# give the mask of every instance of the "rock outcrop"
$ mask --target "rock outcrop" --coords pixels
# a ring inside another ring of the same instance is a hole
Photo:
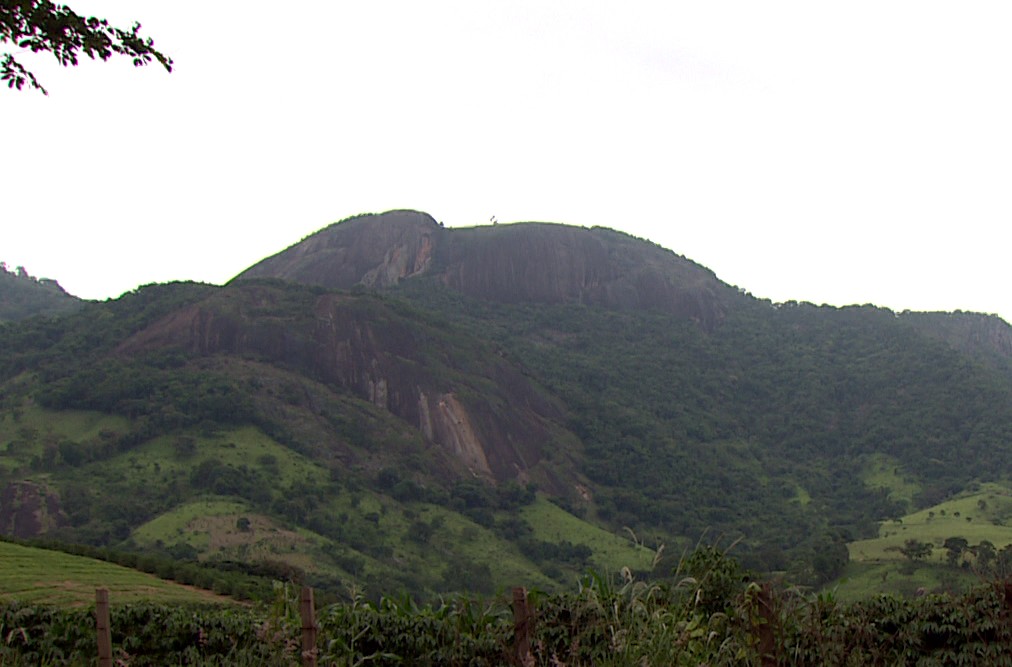
[[[900,317],[917,328],[919,332],[930,337],[947,343],[956,349],[969,354],[993,366],[1012,372],[1012,327],[999,316],[957,311],[952,313],[938,312],[903,312]]]
[[[413,211],[392,211],[381,215],[362,215],[330,226],[310,236],[284,251],[264,260],[241,274],[238,278],[274,277],[300,283],[348,289],[357,284],[373,287],[388,287],[403,279],[421,274],[428,268],[437,237],[446,232],[430,215]]]
[[[443,340],[443,331],[425,328],[375,297],[327,293],[311,295],[308,303],[293,306],[291,290],[259,284],[242,284],[226,288],[214,297],[179,310],[128,338],[118,349],[118,354],[133,355],[154,349],[176,347],[198,356],[227,355],[257,359],[293,370],[331,386],[347,390],[409,423],[473,474],[501,481],[522,477],[544,457],[541,447],[553,441],[552,427],[563,420],[560,410],[504,359],[479,343],[465,344]]]
[[[21,538],[29,538],[37,536],[68,523],[68,519],[63,509],[57,492],[40,483],[25,480],[10,483],[0,491],[0,534]]]
[[[529,302],[552,303],[574,302],[616,309],[656,309],[692,319],[709,328],[723,319],[727,299],[733,298],[734,290],[719,281],[712,272],[665,249],[612,230],[541,223],[522,223],[452,229],[441,227],[430,215],[411,211],[394,211],[382,214],[361,216],[334,224],[240,274],[237,278],[278,278],[294,282],[346,289],[359,285],[382,289],[419,276],[431,276],[446,286],[476,298],[509,303]]]

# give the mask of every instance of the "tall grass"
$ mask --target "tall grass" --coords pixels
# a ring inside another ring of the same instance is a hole
[[[810,595],[795,589],[752,581],[720,550],[704,547],[682,558],[675,576],[660,582],[639,581],[627,570],[618,578],[589,573],[572,592],[562,594],[528,593],[534,621],[527,654],[517,655],[513,611],[504,596],[482,599],[462,597],[423,606],[406,597],[385,597],[373,602],[355,591],[347,602],[319,610],[319,665],[348,667],[366,665],[473,666],[518,664],[526,667],[744,665],[850,666],[855,665],[951,664],[1012,665],[1012,582],[996,582],[957,596],[930,595],[907,600],[882,595],[843,605],[831,594]],[[138,605],[113,610],[113,642],[121,665],[299,665],[301,624],[294,587],[278,584],[273,602],[255,609],[216,609]],[[0,665],[84,665],[94,657],[94,619],[91,610],[63,611],[10,604],[0,607]]]

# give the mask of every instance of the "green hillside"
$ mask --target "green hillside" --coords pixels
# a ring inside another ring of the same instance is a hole
[[[503,532],[523,523],[516,509],[499,509],[497,498],[476,485],[467,499],[475,508],[454,509],[450,495],[429,494],[414,484],[402,484],[393,497],[376,489],[385,482],[363,477],[333,478],[329,469],[280,444],[252,426],[153,438],[120,453],[83,454],[75,466],[66,463],[66,452],[96,448],[102,440],[122,437],[123,433],[97,435],[96,423],[110,427],[130,424],[79,411],[62,412],[28,407],[2,431],[15,438],[25,432],[25,423],[39,426],[30,447],[15,439],[8,461],[11,478],[24,469],[39,469],[30,479],[65,499],[66,521],[48,536],[205,561],[253,563],[255,571],[300,578],[339,594],[356,584],[370,590],[409,590],[422,596],[431,591],[456,590],[462,583],[487,593],[521,583],[548,588],[573,581],[594,562],[582,556],[538,554],[539,540],[529,539],[535,560],[519,550]],[[628,541],[584,524],[594,537],[588,541],[610,563],[609,555]],[[46,440],[59,444],[49,459],[43,454]],[[550,577],[541,572],[540,561],[548,562]],[[615,565],[642,565],[642,559]],[[379,476],[395,474],[384,467]]]
[[[918,332],[893,312],[868,306],[843,308],[745,301],[713,332],[657,313],[624,313],[573,306],[487,304],[438,291],[419,281],[400,288],[413,303],[423,303],[471,331],[493,338],[510,356],[562,398],[573,413],[569,422],[585,446],[584,470],[593,483],[595,515],[616,530],[626,525],[649,537],[660,527],[656,541],[685,545],[670,536],[720,535],[743,539],[738,548],[746,563],[763,570],[788,570],[801,579],[829,578],[846,561],[845,542],[874,535],[879,518],[902,515],[906,508],[925,507],[978,481],[1007,476],[1008,447],[1012,440],[1012,397],[1008,375]]]
[[[54,316],[70,313],[79,309],[83,302],[79,299],[67,293],[56,281],[36,278],[32,276],[21,266],[11,271],[4,262],[0,262],[0,322],[20,320],[37,315]]]
[[[982,582],[1012,575],[1012,527],[1006,525],[1012,515],[1012,491],[1007,484],[972,484],[969,489],[933,506],[881,522],[876,536],[848,543],[850,563],[833,589],[841,599],[851,601],[882,593],[914,594],[918,591],[946,591],[959,592]],[[913,557],[918,544],[922,551]]]
[[[925,319],[869,306],[837,308],[759,300],[723,284],[697,264],[622,234],[538,226],[536,244],[518,227],[454,236],[423,262],[429,241],[414,239],[420,271],[397,279],[398,266],[366,264],[394,256],[360,224],[369,253],[338,267],[350,290],[261,278],[218,287],[188,283],[153,285],[57,319],[33,319],[0,325],[0,513],[0,530],[235,567],[309,582],[338,594],[355,585],[377,594],[406,590],[429,598],[451,591],[489,592],[524,582],[549,589],[568,584],[589,568],[664,577],[701,537],[731,544],[746,566],[810,586],[822,585],[901,546],[917,525],[932,542],[957,535],[1002,546],[1003,497],[958,496],[970,489],[998,489],[1012,473],[1012,380],[1002,347],[1008,324],[964,313]],[[298,253],[278,257],[276,264],[311,277],[331,264],[306,265]],[[530,275],[515,272],[528,249],[563,262],[559,269],[526,262]],[[429,234],[434,223],[410,219],[405,230]],[[470,270],[484,282],[458,282]]]
[[[1012,544],[1012,525],[1006,525],[1012,517],[1012,493],[1006,485],[991,484],[975,485],[974,490],[961,493],[941,503],[882,523],[877,537],[856,541],[849,544],[852,560],[863,561],[903,560],[904,556],[895,550],[903,546],[906,540],[913,539],[932,544],[936,549],[926,561],[945,563],[943,544],[950,537],[964,538],[973,545],[988,540],[997,550]]]
[[[107,588],[110,592],[110,601],[116,605],[140,601],[170,603],[209,603],[234,604],[233,600],[202,590],[163,580],[155,576],[110,563],[51,550],[31,547],[0,541],[0,601],[9,602],[14,600],[27,604],[41,604],[65,607],[94,605],[95,599],[95,588]]]

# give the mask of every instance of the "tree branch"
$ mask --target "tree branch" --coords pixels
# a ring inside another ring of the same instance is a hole
[[[34,53],[49,51],[63,67],[77,65],[79,53],[93,59],[107,61],[114,55],[129,56],[136,67],[156,61],[168,71],[172,71],[172,60],[154,48],[153,39],[140,37],[141,24],[136,23],[127,31],[111,25],[104,19],[82,17],[67,6],[54,4],[51,0],[0,0],[0,43],[10,43],[21,49],[29,50]],[[0,81],[6,81],[9,88],[22,89],[26,83],[32,88],[48,93],[39,83],[33,74],[17,61],[11,53],[3,53],[0,62]]]

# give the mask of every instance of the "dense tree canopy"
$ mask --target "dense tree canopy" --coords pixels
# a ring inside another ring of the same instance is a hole
[[[67,293],[56,281],[33,277],[22,265],[13,270],[0,260],[0,322],[20,320],[35,315],[53,315],[72,312],[82,305],[81,300]]]
[[[139,36],[140,24],[136,23],[128,30],[117,28],[104,19],[80,16],[67,6],[54,3],[48,0],[0,0],[0,44],[11,44],[18,49],[29,50],[34,53],[49,51],[62,66],[77,65],[79,56],[83,54],[93,59],[107,60],[114,54],[130,57],[136,67],[156,61],[171,72],[173,60],[154,48],[152,39]],[[22,89],[26,83],[47,95],[46,89],[39,83],[34,74],[17,61],[11,52],[0,53],[0,81],[6,81],[8,88]]]

